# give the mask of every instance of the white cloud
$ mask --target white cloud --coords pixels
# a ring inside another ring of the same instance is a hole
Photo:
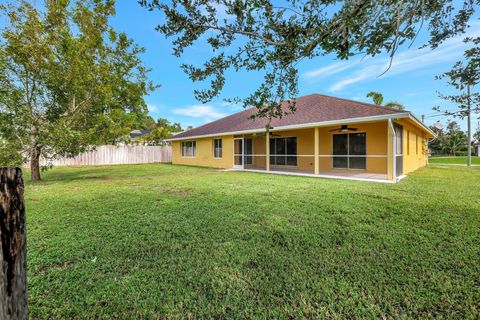
[[[329,91],[338,91],[350,85],[357,83],[375,79],[382,75],[381,78],[385,78],[409,72],[421,70],[429,68],[449,62],[453,62],[460,59],[466,46],[463,40],[466,36],[475,37],[480,36],[480,23],[473,23],[470,30],[467,34],[452,38],[446,41],[435,50],[429,48],[415,49],[408,49],[396,54],[389,70],[383,75],[381,74],[388,69],[390,61],[389,57],[368,57],[364,59],[360,58],[350,61],[335,62],[322,68],[305,73],[304,77],[311,80],[326,77],[350,69],[354,66],[359,65],[359,67],[349,71],[347,75],[343,76],[336,82],[330,86]]]
[[[305,78],[310,80],[313,79],[317,79],[329,76],[345,70],[350,68],[357,64],[361,60],[359,59],[352,61],[341,61],[333,63],[324,67],[313,70],[305,73],[304,76]]]
[[[209,105],[194,105],[183,108],[178,108],[173,110],[172,113],[179,115],[197,118],[205,118],[213,120],[227,116],[226,115],[226,114],[219,112],[213,107]]]
[[[154,113],[159,111],[159,107],[155,105],[149,104],[147,104],[147,107],[149,112],[153,112]]]

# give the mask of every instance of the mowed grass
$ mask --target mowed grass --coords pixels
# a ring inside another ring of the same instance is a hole
[[[467,158],[466,156],[460,157],[455,157],[451,156],[453,157],[430,157],[429,159],[429,163],[434,164],[457,164],[466,165],[467,163]],[[472,164],[480,165],[480,157],[472,156]]]
[[[212,169],[154,164],[146,165],[56,168],[44,174],[44,182],[26,186],[27,213],[29,301],[31,319],[89,319],[282,318],[478,318],[480,313],[480,167],[432,166],[419,170],[397,184],[387,184],[237,172],[225,172]]]

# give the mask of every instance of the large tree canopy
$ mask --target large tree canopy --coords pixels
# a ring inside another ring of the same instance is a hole
[[[254,106],[258,109],[257,116],[270,118],[283,116],[279,101],[291,99],[290,108],[294,111],[294,99],[297,94],[298,71],[297,64],[303,59],[332,54],[343,60],[355,54],[375,55],[385,51],[393,58],[399,47],[406,41],[413,41],[422,26],[427,26],[431,36],[428,45],[435,47],[450,36],[464,32],[479,0],[456,1],[452,0],[412,1],[390,0],[347,0],[342,2],[322,0],[307,1],[287,0],[281,2],[268,0],[251,1],[233,0],[139,0],[140,4],[152,10],[161,10],[164,21],[156,29],[168,37],[173,37],[174,54],[179,56],[197,41],[205,39],[215,54],[200,67],[186,64],[182,67],[193,81],[211,80],[209,89],[195,91],[196,98],[204,103],[219,95],[225,83],[225,73],[228,69],[239,70],[261,70],[265,72],[263,83],[247,97],[242,98],[244,106]]]
[[[0,42],[0,86],[0,150],[10,150],[11,157],[24,155],[31,160],[32,180],[40,180],[39,165],[39,156],[50,157],[58,155],[69,156],[75,155],[93,145],[113,141],[129,132],[136,123],[145,120],[147,110],[143,96],[155,88],[147,78],[148,71],[141,62],[140,54],[144,51],[124,34],[116,32],[109,24],[109,19],[115,12],[114,1],[104,0],[73,1],[67,0],[45,0],[41,9],[24,0],[0,7],[0,12],[7,22],[1,33]]]

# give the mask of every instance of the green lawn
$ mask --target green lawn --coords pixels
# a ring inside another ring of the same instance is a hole
[[[429,163],[434,164],[461,164],[466,165],[467,163],[467,158],[468,157],[465,156],[461,157],[430,157],[429,159]],[[472,164],[475,164],[480,165],[480,157],[476,157],[472,156]]]
[[[43,182],[26,187],[27,208],[29,293],[30,312],[33,319],[190,318],[469,318],[480,318],[480,168],[433,166],[419,170],[397,184],[388,184],[222,171],[200,168],[155,164],[145,165],[68,168],[57,168],[45,173]]]

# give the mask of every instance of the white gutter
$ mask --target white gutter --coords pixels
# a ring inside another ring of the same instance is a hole
[[[326,121],[310,123],[291,125],[274,127],[270,132],[297,129],[317,127],[321,127],[330,126],[349,123],[371,122],[376,121],[403,118],[410,118],[411,112],[402,112],[394,114],[352,118],[338,120]],[[267,131],[264,127],[260,129],[253,129],[238,131],[228,132],[224,132],[202,135],[191,136],[185,137],[164,139],[169,142],[174,141],[189,140],[198,138],[219,137],[217,136],[235,135],[257,133],[262,133]],[[432,131],[423,125],[430,132]]]
[[[414,122],[435,137],[436,137],[435,133],[410,112],[401,112],[393,114],[364,117],[352,118],[338,120],[326,121],[293,125],[281,126],[276,127],[270,130],[271,132],[305,128],[320,127],[338,125],[348,123],[372,122],[375,121],[393,119],[408,118]],[[260,133],[266,132],[265,128],[258,129],[253,129],[228,132],[221,132],[217,133],[176,138],[164,139],[168,142],[175,141],[188,140],[200,138],[216,137],[221,136]]]

